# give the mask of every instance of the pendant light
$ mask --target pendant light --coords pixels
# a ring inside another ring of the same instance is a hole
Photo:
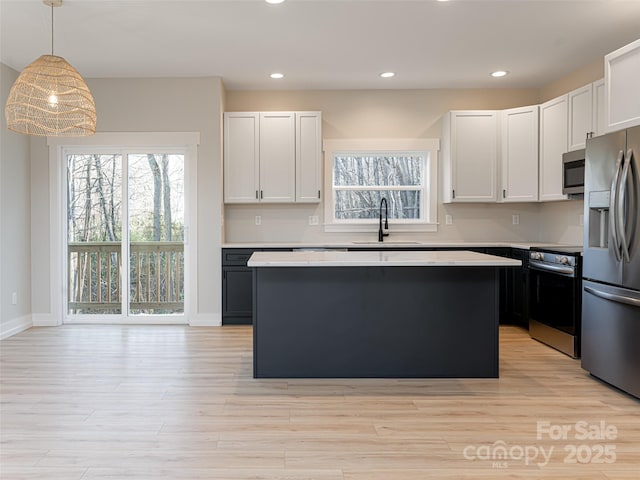
[[[42,0],[45,4],[51,7],[51,55],[43,55],[24,68],[10,90],[5,109],[7,126],[10,130],[28,135],[45,136],[57,136],[76,137],[93,135],[96,130],[96,112],[93,97],[83,78],[64,58],[54,55],[53,43],[53,9],[62,5],[62,0]]]

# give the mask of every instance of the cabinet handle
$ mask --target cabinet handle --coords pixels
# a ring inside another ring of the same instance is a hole
[[[322,191],[318,190],[318,199],[322,198],[321,197],[321,192]]]
[[[264,191],[260,190],[260,199],[263,199],[263,192]]]
[[[259,198],[258,194],[258,190],[256,190],[255,194],[255,198],[258,199]]]
[[[456,189],[452,190],[452,198],[455,199],[455,190]]]
[[[506,198],[506,189],[503,189],[503,199]]]

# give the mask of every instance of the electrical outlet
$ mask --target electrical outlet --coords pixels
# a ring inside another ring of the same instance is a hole
[[[17,305],[18,301],[18,296],[17,292],[13,292],[12,295],[12,305]]]
[[[255,225],[260,226],[262,222],[262,219],[260,215],[256,215],[255,218]]]
[[[452,215],[447,215],[449,214],[445,215],[445,224],[448,225],[452,225],[453,221]]]
[[[517,215],[512,215],[512,224],[515,225],[519,225],[520,223],[520,216],[516,214]]]
[[[579,224],[580,226],[584,226],[584,216],[585,215],[581,214],[579,216]]]
[[[308,216],[308,224],[311,225],[318,225],[319,221],[318,215]]]

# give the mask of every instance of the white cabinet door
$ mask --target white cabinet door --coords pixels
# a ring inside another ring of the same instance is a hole
[[[444,202],[495,202],[497,198],[496,191],[497,180],[498,140],[498,115],[496,111],[452,111],[447,114],[443,120],[443,132]]]
[[[594,136],[598,136],[606,133],[606,124],[604,104],[605,88],[604,78],[592,84],[593,94],[593,106],[592,111],[593,117],[592,123]]]
[[[320,201],[322,166],[322,153],[321,112],[295,112],[296,126],[296,188],[295,201],[302,203],[316,203]]]
[[[589,84],[573,91],[568,94],[569,121],[568,132],[568,151],[571,151],[585,148],[587,135],[594,131],[592,125],[593,117],[592,113],[593,99],[592,85]]]
[[[267,203],[287,203],[295,201],[295,117],[294,112],[267,112],[260,115],[260,201]]]
[[[562,155],[567,152],[568,108],[568,96],[564,95],[540,105],[540,147],[539,152],[540,156],[539,201],[566,200],[567,196],[562,194]]]
[[[640,125],[640,38],[630,44],[615,51],[605,56],[605,116],[608,131],[613,131],[633,126]]]
[[[238,113],[224,113],[224,202],[229,203],[254,203],[258,201],[259,193],[259,114],[255,112],[244,112]]]
[[[502,145],[501,152],[501,161],[502,165],[501,172],[501,201],[508,202],[532,202],[538,200],[538,127],[539,106],[532,106],[505,110],[501,112],[501,141]]]

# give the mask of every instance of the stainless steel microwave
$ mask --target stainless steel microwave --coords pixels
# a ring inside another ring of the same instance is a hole
[[[563,170],[562,187],[563,194],[577,194],[584,193],[585,154],[585,149],[581,149],[563,154],[562,158]]]

